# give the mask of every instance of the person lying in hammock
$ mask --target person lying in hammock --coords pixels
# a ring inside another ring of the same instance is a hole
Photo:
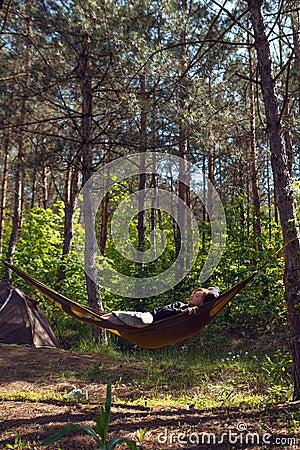
[[[190,315],[195,314],[202,305],[208,301],[219,297],[220,293],[220,290],[218,286],[207,288],[197,288],[191,295],[188,303],[185,303],[178,301],[159,307],[154,308],[148,312],[132,311],[116,311],[106,314],[102,314],[102,318],[111,320],[115,318],[128,325],[135,327],[141,327],[149,325],[154,322],[162,320],[179,314],[183,312]]]
[[[157,321],[185,312],[190,315],[192,314],[196,314],[198,308],[208,301],[219,297],[220,293],[220,290],[218,286],[206,288],[199,288],[194,291],[191,295],[188,303],[184,303],[180,301],[178,301],[159,307],[153,308],[150,312],[153,316],[153,322]]]

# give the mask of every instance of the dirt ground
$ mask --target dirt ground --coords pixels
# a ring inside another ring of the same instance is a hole
[[[143,406],[130,406],[130,400],[137,397],[146,398],[151,394],[131,384],[129,380],[119,378],[124,362],[120,359],[114,359],[114,364],[109,366],[103,355],[75,353],[63,350],[45,349],[0,345],[0,450],[7,448],[41,450],[43,439],[55,432],[64,424],[73,423],[94,426],[93,420],[105,398],[106,392],[106,383],[92,383],[79,378],[72,379],[72,373],[84,373],[87,367],[106,367],[113,379],[122,381],[113,384],[113,401],[109,433],[109,437],[121,436],[138,440],[138,430],[142,429],[146,431],[140,442],[140,448],[145,450],[174,449],[202,449],[206,450],[223,449],[300,449],[299,429],[292,425],[295,417],[299,418],[299,403],[288,403],[258,410],[239,409],[230,407],[207,410],[197,409],[191,405],[187,407],[149,407],[146,400]],[[92,450],[98,448],[91,438],[77,431],[64,438],[59,443],[48,446],[48,450]],[[75,400],[58,395],[69,393],[74,389],[74,385],[83,393],[88,392],[88,402],[84,396]],[[144,368],[136,366],[129,369],[138,371]],[[19,434],[19,444],[13,443]],[[116,449],[129,448],[123,444]],[[49,395],[50,390],[56,395]],[[25,401],[23,393],[27,392]],[[28,444],[23,447],[25,440]],[[34,396],[39,393],[38,399]]]

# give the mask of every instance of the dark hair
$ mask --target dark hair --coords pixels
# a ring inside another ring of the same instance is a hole
[[[220,290],[218,286],[213,286],[215,287],[210,288],[210,292],[206,295],[204,299],[204,303],[206,303],[212,300],[214,300],[219,297],[220,293]]]

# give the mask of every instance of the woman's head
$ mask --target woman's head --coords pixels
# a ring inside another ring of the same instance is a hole
[[[191,295],[189,301],[189,305],[194,306],[202,306],[203,303],[206,295],[209,293],[209,289],[203,288],[197,288]]]

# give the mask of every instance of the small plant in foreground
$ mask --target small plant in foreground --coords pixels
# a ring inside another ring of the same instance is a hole
[[[141,428],[136,432],[139,443],[141,443],[145,440],[146,432],[147,434],[147,429],[145,428]]]
[[[14,444],[6,444],[6,448],[9,449],[19,450],[23,450],[27,445],[28,444],[26,440],[23,440],[19,434],[18,433],[14,440]]]
[[[109,382],[107,386],[107,391],[105,407],[101,405],[99,415],[93,419],[96,424],[96,427],[84,426],[76,424],[69,424],[64,426],[56,433],[50,436],[44,440],[43,445],[46,446],[54,443],[61,439],[68,433],[73,430],[80,430],[93,438],[97,442],[98,446],[98,450],[113,450],[116,445],[123,443],[127,444],[130,449],[134,450],[138,450],[139,448],[136,443],[136,442],[130,439],[119,437],[111,438],[107,444],[106,441],[110,419],[111,403],[111,382]]]

